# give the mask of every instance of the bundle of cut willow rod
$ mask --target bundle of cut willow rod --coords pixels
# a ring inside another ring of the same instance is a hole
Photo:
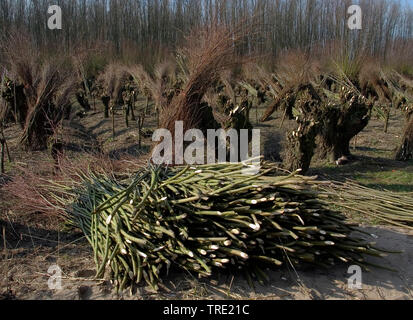
[[[67,210],[70,221],[76,226],[82,229],[93,248],[98,277],[103,276],[107,268],[118,291],[143,280],[157,290],[163,276],[172,267],[196,273],[201,277],[210,276],[214,270],[221,268],[245,271],[248,281],[257,280],[264,282],[267,278],[264,269],[288,263],[295,265],[306,263],[322,266],[330,266],[340,261],[353,262],[365,266],[369,265],[363,258],[364,254],[382,256],[383,252],[351,234],[355,229],[344,222],[344,217],[323,207],[314,188],[319,183],[313,178],[299,176],[298,172],[285,176],[273,176],[275,168],[262,165],[259,174],[244,175],[245,163],[164,168],[150,166],[140,171],[133,177],[123,180],[112,177],[90,173],[82,177],[83,182],[72,191],[66,188],[60,197],[61,203],[71,203]]]
[[[323,202],[330,206],[348,211],[356,212],[364,216],[370,217],[379,220],[384,223],[409,229],[413,229],[413,198],[411,193],[400,193],[378,190],[366,187],[349,180],[345,182],[334,182],[321,186],[320,190],[324,195]]]

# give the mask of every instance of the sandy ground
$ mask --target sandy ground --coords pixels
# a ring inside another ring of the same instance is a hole
[[[396,270],[391,271],[373,268],[368,272],[362,271],[362,289],[353,289],[348,286],[348,280],[351,275],[348,271],[349,265],[343,265],[324,270],[310,268],[294,270],[287,267],[274,271],[268,271],[271,280],[265,287],[257,283],[254,289],[250,287],[241,275],[218,274],[214,278],[206,280],[197,280],[188,275],[180,274],[169,275],[163,283],[171,291],[162,290],[156,294],[148,288],[138,287],[132,294],[129,290],[120,296],[112,294],[110,282],[93,280],[94,268],[90,250],[82,240],[68,239],[54,243],[49,239],[49,245],[36,245],[36,241],[25,234],[19,248],[8,250],[7,255],[0,263],[0,269],[7,272],[1,275],[0,287],[3,292],[3,298],[28,299],[57,299],[61,300],[104,299],[274,299],[350,299],[363,300],[378,299],[382,300],[405,299],[413,299],[413,232],[397,228],[364,227],[361,229],[375,235],[369,239],[377,243],[376,246],[392,251],[404,251],[400,253],[390,254],[384,258],[369,258],[368,261]],[[50,290],[48,284],[53,280],[47,272],[50,266],[58,264],[62,271],[61,290]]]

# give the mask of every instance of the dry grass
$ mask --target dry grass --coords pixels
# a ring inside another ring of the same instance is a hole
[[[314,80],[320,73],[321,65],[317,58],[314,57],[311,52],[307,52],[302,50],[290,50],[280,56],[277,62],[276,72],[277,78],[280,81],[284,88],[289,87],[297,86],[301,84],[310,82]]]
[[[49,161],[39,161],[29,167],[21,165],[16,166],[12,181],[2,187],[2,192],[8,195],[8,201],[10,201],[14,211],[18,212],[21,215],[39,214],[46,218],[63,218],[65,213],[57,201],[52,187],[57,184],[73,187],[81,180],[81,176],[85,175],[90,172],[97,174],[103,173],[107,175],[118,175],[127,176],[135,172],[146,164],[145,158],[140,159],[124,156],[119,160],[114,160],[105,155],[101,155],[83,154],[81,157],[75,158],[60,157],[59,162],[59,171],[55,173]]]

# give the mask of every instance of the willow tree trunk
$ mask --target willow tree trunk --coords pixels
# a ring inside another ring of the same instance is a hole
[[[286,145],[285,144],[283,155],[283,166],[288,170],[292,172],[298,170],[296,169],[301,169],[303,174],[308,171],[310,167],[311,161],[314,155],[314,151],[316,146],[316,137],[319,131],[318,125],[314,122],[308,122],[305,126],[303,130],[299,132],[293,131],[292,133],[288,133]]]
[[[105,96],[104,95],[101,99],[104,106],[104,117],[105,119],[109,118],[109,109],[110,97]]]
[[[285,144],[283,154],[283,165],[287,170],[292,171],[299,169],[304,173],[309,169],[316,147],[316,138],[320,131],[320,118],[322,115],[321,110],[322,100],[314,88],[311,84],[299,86],[292,95],[294,98],[287,98],[285,107],[287,112],[292,112],[293,107],[299,112],[299,116],[296,119],[299,125],[297,129],[287,134],[287,141]]]
[[[396,160],[403,161],[407,161],[411,159],[413,159],[413,112],[408,118],[402,142],[398,149],[396,153]]]
[[[80,106],[86,111],[90,111],[91,109],[91,107],[87,98],[84,92],[78,92],[75,94],[76,98],[76,99]]]
[[[388,133],[389,122],[390,120],[391,111],[391,107],[389,106],[387,106],[385,116],[385,122],[384,129],[384,133]]]
[[[112,136],[114,140],[116,135],[115,126],[115,110],[114,106],[111,106],[110,109],[111,113],[112,125]]]
[[[1,96],[2,96],[6,103],[6,109],[4,112],[4,117],[5,121],[10,120],[11,116],[14,117],[16,123],[19,123],[23,130],[28,112],[28,108],[26,96],[24,90],[24,85],[16,85],[10,81],[6,86],[1,92]]]
[[[124,106],[125,118],[125,123],[127,128],[129,128],[129,113],[130,109],[129,105],[125,105],[127,106]]]
[[[24,87],[21,85],[15,87],[15,92],[14,107],[18,110],[15,110],[17,120],[23,129],[24,125],[27,115],[28,111],[28,107],[26,101],[26,96],[24,92]]]
[[[4,162],[5,154],[5,139],[4,141],[1,137],[0,140],[0,174],[4,174],[5,172]]]
[[[137,122],[138,124],[138,148],[141,149],[142,145],[142,131],[144,123],[145,115],[144,113],[140,115],[139,114]]]
[[[326,159],[331,162],[333,162],[342,157],[351,157],[350,146],[351,140],[361,132],[368,124],[370,119],[369,115],[372,105],[364,101],[362,97],[353,96],[345,98],[347,102],[340,106],[334,106],[329,108],[324,111],[320,128],[320,133],[317,139],[317,154],[320,159]]]

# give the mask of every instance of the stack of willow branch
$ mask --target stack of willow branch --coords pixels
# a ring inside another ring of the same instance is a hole
[[[90,173],[82,177],[83,183],[77,185],[76,189],[55,185],[56,200],[67,208],[69,220],[83,231],[93,248],[98,277],[103,276],[106,269],[111,272],[112,279],[117,289],[121,290],[132,284],[144,281],[156,289],[161,282],[162,275],[168,272],[170,267],[175,267],[207,277],[216,269],[223,268],[244,271],[248,280],[256,279],[264,283],[267,277],[262,268],[290,263],[295,266],[305,263],[328,267],[338,262],[353,262],[365,266],[369,265],[363,258],[364,254],[382,256],[383,252],[351,234],[355,229],[344,222],[344,216],[323,207],[314,188],[319,183],[313,178],[299,176],[298,172],[285,176],[272,176],[276,168],[263,165],[259,174],[244,175],[245,164],[240,163],[168,168],[150,166],[139,171],[135,176],[124,181],[107,176]]]
[[[379,220],[384,223],[413,230],[413,198],[411,193],[398,193],[385,190],[378,190],[366,187],[349,180],[345,182],[334,182],[321,186],[322,193],[324,196],[322,200],[326,205],[343,210],[351,211]]]

